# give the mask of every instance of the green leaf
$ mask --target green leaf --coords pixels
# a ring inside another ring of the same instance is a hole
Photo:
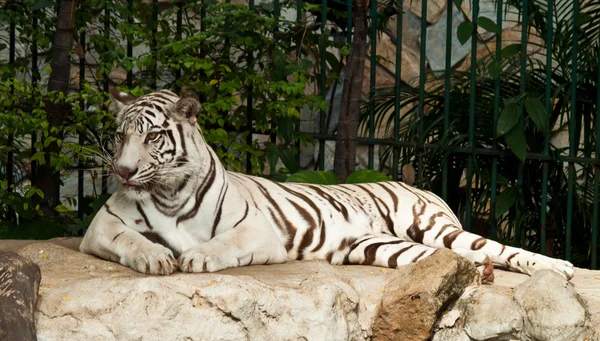
[[[453,0],[453,1],[457,8],[461,8],[462,2],[462,0]]]
[[[370,183],[377,182],[394,181],[385,174],[378,171],[367,169],[362,169],[364,170],[359,170],[352,173],[347,177],[346,182],[347,184]]]
[[[297,161],[296,160],[296,156],[292,148],[290,147],[279,147],[278,149],[278,153],[281,160],[284,165],[290,173],[295,173],[299,171],[299,166]]]
[[[35,2],[36,3],[32,5],[31,10],[37,10],[45,8],[52,7],[55,5],[54,1],[50,0],[38,0]]]
[[[521,111],[520,107],[517,103],[513,102],[508,102],[504,107],[502,111],[498,120],[497,127],[497,136],[499,137],[507,133],[518,123],[521,116]]]
[[[266,148],[265,155],[266,158],[272,173],[274,173],[276,169],[276,165],[279,158],[276,145],[273,144],[269,142],[265,144]]]
[[[501,58],[506,59],[513,57],[521,51],[521,44],[512,44],[503,48],[501,52]]]
[[[505,135],[505,139],[509,147],[514,154],[523,162],[525,161],[527,148],[525,135],[523,129],[520,125],[516,125]]]
[[[294,123],[291,119],[286,117],[283,117],[279,119],[279,121],[277,127],[278,130],[284,140],[286,144],[290,143],[293,139],[295,132],[294,127]]]
[[[481,27],[487,31],[492,33],[499,34],[501,31],[497,24],[492,20],[491,19],[484,16],[482,16],[477,19],[477,24]]]
[[[488,66],[488,72],[493,79],[498,79],[500,76],[502,70],[501,65],[498,61],[492,61]]]
[[[69,209],[69,208],[62,205],[58,205],[54,208],[56,212],[63,213],[71,211],[71,209]]]
[[[592,20],[592,16],[588,13],[579,13],[577,17],[576,23],[577,27],[581,28],[581,26],[582,26],[591,20]]]
[[[548,125],[547,114],[546,110],[544,106],[539,98],[527,98],[525,102],[525,107],[529,116],[535,125],[542,134],[546,135],[548,132]]]
[[[335,185],[340,183],[339,179],[335,174],[331,172],[321,171],[303,171],[292,174],[284,181],[288,182],[301,183],[306,183],[324,185]]]
[[[495,210],[495,217],[498,218],[508,211],[516,202],[519,197],[519,193],[518,188],[514,187],[508,187],[502,191],[499,195],[496,200]]]
[[[465,21],[458,26],[457,33],[457,35],[459,42],[463,45],[470,39],[474,31],[474,26],[471,22]]]
[[[337,74],[339,74],[340,70],[340,63],[337,58],[334,54],[330,52],[326,52],[326,60],[329,64],[332,70]]]

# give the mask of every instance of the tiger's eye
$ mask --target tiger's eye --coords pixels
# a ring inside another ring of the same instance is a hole
[[[151,132],[146,135],[146,143],[151,142],[157,140],[160,135],[160,133],[158,132]]]

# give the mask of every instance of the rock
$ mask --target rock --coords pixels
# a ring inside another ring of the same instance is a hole
[[[426,41],[426,56],[432,71],[438,75],[444,71],[446,62],[446,51],[447,17],[445,13],[437,23],[428,27]],[[458,38],[457,30],[459,25],[466,20],[463,14],[454,4],[452,7],[452,16],[451,49],[451,59],[450,63],[452,67],[469,55],[471,47],[471,38],[465,44],[461,44]]]
[[[416,299],[419,303],[411,312],[427,311],[427,315],[418,320],[431,320],[437,306],[458,295],[462,287],[477,277],[476,269],[470,263],[448,250],[439,252],[428,260],[398,270],[363,266],[333,266],[321,261],[290,262],[286,264],[237,268],[211,274],[188,274],[178,273],[168,276],[146,276],[115,263],[108,262],[53,243],[33,243],[20,249],[21,254],[39,264],[43,272],[37,315],[39,340],[128,340],[151,339],[178,340],[231,340],[248,339],[271,340],[363,340],[372,338],[374,321],[383,317],[376,316],[379,309],[390,308],[397,302],[403,289],[410,290],[402,301],[407,304]],[[397,321],[389,321],[391,329],[405,330],[402,326],[395,327]],[[427,299],[433,302],[428,311]],[[448,293],[440,293],[440,289],[448,289]]]
[[[538,31],[534,28],[530,28],[527,44],[527,50],[529,56],[536,54],[543,49],[544,43],[543,39],[539,35]],[[516,26],[511,29],[503,31],[502,34],[501,49],[512,44],[521,44],[521,30],[520,26]],[[492,51],[494,57],[495,56],[496,44],[496,39],[494,38],[485,43],[480,43],[477,50],[477,59],[480,59],[485,56],[489,55],[489,51]],[[455,69],[459,71],[467,71],[471,65],[471,54],[470,53],[464,58],[464,62]],[[545,58],[538,59],[540,62],[545,63]]]
[[[445,9],[448,2],[447,0],[427,0],[427,17],[426,19],[428,23],[436,23],[440,18]],[[422,17],[422,0],[414,0],[404,4],[409,6],[410,11],[420,18]]]
[[[376,73],[375,78],[376,88],[381,87],[390,87],[395,85],[395,81],[394,74],[389,71],[384,67],[377,63],[376,68]],[[362,85],[362,94],[363,96],[367,95],[370,91],[371,68],[371,64],[367,55],[364,69]],[[378,50],[377,53],[379,54],[382,52]]]
[[[0,250],[0,340],[13,341],[23,341],[36,340],[36,332],[34,316],[34,309],[36,305],[38,296],[38,290],[41,278],[40,269],[37,265],[26,258],[15,253]]]
[[[478,281],[479,275],[473,264],[449,250],[443,248],[432,256],[405,270],[407,275],[399,277],[389,283],[385,288],[386,295],[382,299],[380,308],[373,327],[373,340],[428,340],[431,336],[432,328],[443,308],[460,296],[465,288]]]
[[[376,82],[378,87],[385,86],[395,86],[396,60],[396,42],[384,32],[378,40],[377,47],[377,55],[379,59],[377,70]],[[420,53],[418,48],[413,48],[411,44],[405,44],[403,41],[401,55],[401,80],[412,86],[418,86],[420,69],[419,60]],[[368,93],[370,85],[370,64],[367,56],[364,73],[363,84],[363,94]]]
[[[550,270],[535,272],[532,277],[517,287],[514,294],[515,301],[524,309],[524,333],[526,338],[534,340],[551,340],[555,341],[568,340],[584,340],[589,332],[585,326],[589,319],[585,303],[575,290],[572,285],[561,276]]]
[[[465,310],[464,325],[464,329],[467,335],[472,339],[477,340],[500,339],[509,339],[513,336],[519,334],[523,327],[523,320],[521,316],[520,308],[514,301],[512,295],[506,293],[502,293],[497,289],[493,287],[478,287],[476,292],[471,297],[471,299]]]
[[[502,30],[509,29],[517,25],[519,18],[519,11],[514,6],[504,5],[502,9],[503,13],[502,24]],[[497,24],[496,0],[479,0],[479,12],[478,17],[487,17]],[[461,4],[461,8],[468,20],[472,22],[472,12],[471,1],[463,1]],[[478,32],[481,38],[484,40],[491,38],[494,34],[485,30],[481,27],[478,27]]]
[[[535,273],[531,278],[523,275],[497,271],[496,284],[501,281],[502,285],[467,288],[458,301],[451,306],[450,311],[445,313],[435,326],[433,341],[534,340],[538,341],[571,340],[597,340],[600,335],[593,329],[597,327],[597,320],[591,320],[587,305],[574,289],[573,285],[552,271],[546,270]],[[598,306],[598,296],[591,295],[588,301]],[[591,278],[577,278],[587,284]],[[523,281],[515,290],[511,288]],[[598,316],[598,312],[594,310],[593,316]]]

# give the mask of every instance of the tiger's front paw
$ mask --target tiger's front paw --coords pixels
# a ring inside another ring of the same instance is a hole
[[[232,262],[227,262],[222,259],[222,257],[206,248],[200,247],[195,247],[182,253],[178,260],[179,268],[181,272],[214,272],[237,265],[234,264],[229,264]]]
[[[137,271],[142,273],[156,275],[168,275],[173,273],[177,267],[177,262],[173,256],[172,251],[159,244],[153,244],[150,246],[143,245],[145,246],[136,249],[131,253],[136,254],[121,260],[121,264],[128,266]]]

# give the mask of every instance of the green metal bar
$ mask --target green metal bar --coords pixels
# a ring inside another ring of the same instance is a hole
[[[479,0],[473,0],[472,5],[472,22],[475,27],[472,34],[471,41],[471,55],[470,78],[470,89],[469,112],[469,130],[468,143],[469,149],[473,150],[475,143],[474,135],[475,127],[475,111],[477,75],[477,22],[479,11]],[[467,162],[466,188],[465,223],[465,231],[471,231],[472,226],[472,185],[473,171],[474,155],[472,153],[468,155]]]
[[[153,61],[151,81],[151,88],[156,90],[157,86],[157,80],[158,76],[157,72],[158,66],[158,43],[156,38],[158,31],[158,0],[152,0],[152,39],[151,46],[153,57]]]
[[[514,155],[511,151],[501,150],[495,150],[491,148],[475,147],[476,148],[462,147],[450,147],[442,145],[438,143],[427,143],[421,144],[414,141],[400,141],[396,143],[393,139],[383,139],[377,138],[373,139],[365,138],[359,138],[358,141],[360,145],[377,144],[383,146],[397,146],[401,148],[408,148],[420,151],[440,150],[451,149],[454,153],[465,154],[471,153],[476,156],[486,156],[493,157],[493,156],[505,158]],[[575,157],[558,155],[560,156],[551,155],[544,156],[543,153],[527,152],[526,159],[541,161],[549,161],[554,163],[561,162],[572,162],[584,164],[590,164],[596,166],[600,166],[600,161],[595,158]],[[306,133],[316,139],[322,139],[328,141],[336,141],[336,135],[328,134]]]
[[[597,259],[598,257],[597,252],[598,234],[600,194],[600,167],[596,166],[594,170],[594,196],[593,217],[591,237],[591,269],[598,269]],[[599,53],[597,74],[598,72],[597,89],[597,100],[596,131],[596,146],[595,155],[596,159],[600,161],[600,53]],[[600,38],[599,40],[598,48],[600,51]]]
[[[128,0],[127,5],[128,10],[127,17],[127,21],[130,27],[133,25],[133,17],[134,9],[133,0]],[[127,59],[131,59],[133,55],[133,49],[130,34],[127,35],[126,50]],[[127,71],[127,87],[130,88],[133,86],[133,69]]]
[[[278,31],[279,18],[281,14],[280,7],[280,0],[275,0],[273,1],[274,7],[274,16],[276,24],[275,25],[275,31]],[[271,121],[270,130],[270,139],[271,143],[276,144],[277,140],[276,130],[277,122],[272,117]]]
[[[452,56],[452,39],[453,29],[452,24],[454,3],[453,0],[448,0],[447,6],[446,27],[445,71],[444,80],[444,119],[443,123],[444,129],[444,135],[449,132],[450,106],[451,106],[450,99],[451,76],[452,72],[451,58]],[[442,161],[442,187],[441,196],[444,201],[448,201],[448,178],[449,156]]]
[[[422,1],[421,12],[420,41],[421,41],[420,48],[420,57],[419,68],[420,72],[419,77],[419,101],[418,108],[419,130],[419,145],[424,144],[424,127],[423,123],[424,115],[425,84],[426,78],[426,69],[425,64],[426,58],[427,24],[427,1]],[[417,186],[422,189],[423,186],[423,156],[419,153],[417,153],[417,163],[418,173]]]
[[[576,156],[577,149],[576,132],[576,110],[577,100],[576,96],[577,84],[577,66],[578,44],[578,36],[579,30],[577,26],[577,20],[579,9],[579,2],[575,1],[573,4],[573,37],[571,75],[571,109],[569,121],[569,156],[574,157]],[[576,177],[574,163],[570,162],[568,166],[568,189],[567,212],[567,224],[565,234],[565,256],[566,260],[571,261],[572,231],[573,205],[575,175]]]
[[[31,60],[32,66],[32,84],[34,88],[37,86],[40,76],[38,65],[38,49],[37,38],[33,39],[31,48],[32,54]],[[33,36],[37,37],[39,25],[39,10],[32,11],[32,20]],[[36,183],[38,162],[34,160],[31,166],[31,183]],[[37,132],[32,130],[31,137],[31,152],[33,156],[37,151],[35,144],[37,141]]]
[[[375,114],[374,116],[375,100],[376,74],[377,68],[376,54],[377,44],[377,0],[370,0],[371,7],[370,10],[371,19],[370,32],[370,41],[371,45],[370,52],[370,81],[369,104],[369,120],[368,125],[370,138],[374,138],[375,132]],[[368,145],[368,169],[374,169],[374,145]]]
[[[326,47],[325,36],[320,42],[319,51],[320,49],[320,63],[321,61],[320,70],[320,91],[322,99],[326,100],[326,74],[327,70],[326,53]],[[321,34],[325,35],[327,18],[327,0],[322,0],[321,5],[321,26],[320,24]],[[324,170],[325,154],[325,140],[319,140],[319,161],[318,159],[319,170]],[[319,117],[319,130],[322,134],[326,133],[326,121],[325,110],[320,110]]]
[[[353,1],[351,0],[346,0],[347,8],[347,18],[346,39],[348,44],[351,44],[352,40],[352,25],[353,5]],[[404,0],[400,0],[398,1],[402,1]]]
[[[253,140],[253,135],[252,131],[253,129],[252,125],[253,117],[253,89],[251,84],[248,89],[247,106],[247,124],[246,129],[248,132],[246,139],[246,143],[250,146],[252,146]],[[246,173],[250,174],[252,170],[251,153],[247,151],[246,158]],[[253,0],[249,0],[249,9],[254,10],[255,5]],[[204,4],[202,7],[202,11],[204,14],[201,19],[205,18],[206,12]],[[248,56],[249,61],[252,57],[251,53]]]
[[[396,26],[396,51],[395,88],[394,111],[394,142],[399,142],[400,114],[401,73],[402,55],[402,36],[403,14],[403,0],[399,0],[398,2]],[[399,154],[400,150],[397,146],[393,146],[392,176],[394,180],[398,180],[398,172]]]
[[[296,23],[299,28],[303,20],[303,0],[297,0],[296,7]],[[302,42],[302,29],[296,34],[296,57],[298,60],[301,58],[302,50],[301,46]],[[296,161],[299,166],[300,164],[300,141],[298,140],[294,143],[299,153],[296,153]],[[299,119],[295,127],[296,136],[299,136],[301,131],[300,127],[301,123]]]
[[[280,0],[275,0],[273,1],[274,7],[274,16],[277,22],[278,20],[279,22],[279,18],[281,15],[281,11]]]
[[[183,40],[182,39],[182,35],[183,7],[183,3],[182,1],[178,1],[177,5],[176,24],[176,39],[179,41]],[[175,79],[178,80],[182,77],[182,72],[181,67],[178,67],[175,71]]]
[[[84,213],[82,205],[84,198],[84,163],[81,158],[78,163],[78,191],[77,214],[79,219],[83,219],[83,213]],[[82,92],[84,88],[85,76],[85,58],[79,58],[79,91]],[[80,31],[80,36],[79,43],[81,47],[85,54],[86,38],[86,34],[85,29]],[[81,146],[83,146],[85,142],[85,136],[84,132],[79,132],[78,141]],[[85,103],[82,97],[79,102],[80,110],[84,110]]]
[[[552,96],[552,72],[553,74],[552,61],[553,33],[553,22],[554,0],[548,0],[547,6],[548,6],[546,19],[547,23],[546,52],[546,76],[545,99],[545,106],[547,114],[547,122],[549,128],[550,126],[550,115],[552,108],[551,104]],[[540,218],[540,253],[546,255],[547,230],[546,226],[547,220],[547,206],[548,188],[549,166],[548,162],[544,162],[542,167],[542,192]],[[549,145],[550,133],[549,130],[545,137],[543,154],[549,156]]]
[[[10,133],[7,138],[7,144],[9,148],[7,154],[6,172],[7,184],[7,192],[13,192],[14,176],[14,135]],[[15,22],[14,17],[11,12],[10,18],[9,31],[9,63],[11,66],[15,62],[16,52],[16,26]],[[16,220],[15,214],[12,209],[8,209],[7,216],[7,220]],[[14,94],[14,88],[11,87],[11,94],[15,95]],[[11,7],[10,12],[15,11]]]
[[[522,95],[526,93],[527,71],[527,41],[529,28],[528,27],[529,16],[528,9],[529,0],[524,0],[523,3],[521,23],[522,21],[521,32],[521,49],[520,82],[520,94]],[[525,242],[525,229],[521,225],[522,208],[519,202],[516,207],[516,222],[520,225],[517,225],[516,238],[517,236],[517,244],[523,247]],[[522,195],[524,162],[519,162],[517,178],[517,186],[521,197]],[[524,101],[521,101],[520,106],[521,110],[520,125],[524,130],[524,113],[525,109],[524,105]]]
[[[108,1],[104,3],[104,36],[105,41],[110,41],[110,11],[108,5]],[[108,188],[108,172],[103,168],[101,179],[101,189],[102,187],[101,194],[107,194]],[[109,88],[109,72],[106,72],[103,76],[103,91],[108,94]],[[103,65],[104,64],[109,62],[105,60],[102,60]]]
[[[489,217],[490,225],[490,238],[496,240],[498,239],[497,231],[496,212],[497,186],[498,169],[498,159],[495,155],[492,159],[491,184],[490,203],[490,213]],[[493,116],[492,143],[492,148],[497,151],[497,136],[496,129],[498,121],[501,96],[500,93],[501,75],[495,80],[494,91]],[[495,61],[501,64],[502,34],[497,34],[496,39]],[[497,13],[496,24],[497,22],[498,27],[502,27],[503,15],[503,0],[498,0],[496,5]]]

